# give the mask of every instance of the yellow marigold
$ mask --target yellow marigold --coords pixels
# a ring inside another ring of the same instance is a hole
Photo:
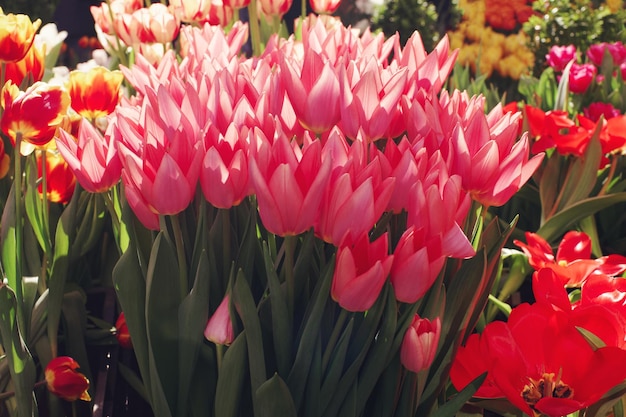
[[[612,13],[614,13],[623,8],[623,1],[621,0],[606,0],[605,4],[609,9]]]

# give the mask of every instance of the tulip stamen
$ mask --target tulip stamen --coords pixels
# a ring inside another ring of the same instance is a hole
[[[561,381],[561,373],[560,371],[556,378],[554,373],[544,373],[538,381],[529,377],[529,382],[522,391],[521,395],[525,402],[529,404],[532,409],[536,411],[535,406],[541,399],[550,397],[557,398],[573,398],[573,391],[570,386]]]

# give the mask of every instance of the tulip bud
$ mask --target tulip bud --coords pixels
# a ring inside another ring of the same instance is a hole
[[[416,314],[410,326],[405,334],[401,347],[401,363],[409,370],[416,373],[422,370],[427,369],[431,366],[437,349],[441,330],[441,322],[438,317],[432,321],[428,319],[421,318]]]
[[[229,311],[229,295],[226,295],[214,313],[210,318],[205,329],[204,334],[205,338],[216,344],[229,346],[234,341],[234,333]]]
[[[124,313],[121,312],[115,324],[116,331],[115,336],[118,341],[119,345],[123,348],[128,349],[132,349],[132,342],[126,322]]]
[[[62,356],[51,360],[45,370],[45,378],[47,385],[49,391],[61,398],[68,401],[74,401],[78,399],[90,402],[91,398],[87,391],[89,387],[89,381],[82,373],[75,371],[80,366],[72,357]]]

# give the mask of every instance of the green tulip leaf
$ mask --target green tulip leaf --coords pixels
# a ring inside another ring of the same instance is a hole
[[[274,263],[270,257],[267,245],[263,248],[265,264],[265,269],[269,284],[272,322],[272,333],[276,358],[277,367],[279,374],[288,375],[289,369],[292,359],[291,349],[293,336],[292,323],[293,317],[288,312],[286,296],[282,288],[278,277],[274,268]]]
[[[245,380],[248,373],[248,358],[246,334],[246,330],[243,330],[235,339],[224,355],[219,371],[215,395],[216,400],[215,405],[215,417],[235,417],[239,416],[239,407],[241,406]]]
[[[324,410],[333,396],[337,391],[339,387],[339,382],[346,364],[346,355],[350,341],[350,337],[354,326],[354,319],[351,319],[346,326],[337,344],[332,352],[331,359],[325,376],[320,395],[321,399],[321,406]]]
[[[183,301],[180,307],[179,314],[179,379],[178,402],[178,416],[184,416],[189,405],[188,399],[193,376],[197,365],[197,360],[200,348],[203,343],[203,331],[206,326],[209,312],[209,263],[207,255],[204,251],[200,257],[193,287],[191,291]]]
[[[17,315],[17,302],[14,291],[4,284],[0,289],[0,332],[7,361],[8,361],[11,378],[14,384],[18,415],[21,416],[31,416],[33,411],[33,398],[32,394],[36,378],[36,372],[33,359],[23,339],[21,330],[18,325],[16,317]]]
[[[546,241],[551,242],[563,235],[567,231],[580,220],[612,205],[619,203],[626,202],[626,192],[611,194],[588,198],[573,204],[564,210],[559,212],[544,223],[536,233],[542,236]]]
[[[261,385],[256,392],[256,397],[258,404],[258,408],[259,414],[254,414],[260,417],[274,417],[278,416],[285,417],[297,417],[298,414],[288,387],[284,381],[278,374],[274,374],[274,376]]]
[[[323,315],[325,307],[328,302],[334,267],[334,255],[328,262],[314,291],[303,324],[302,334],[298,339],[298,347],[295,359],[287,380],[287,383],[290,388],[296,409],[300,409],[303,399],[306,385],[318,338]]]
[[[476,378],[471,382],[460,392],[450,400],[444,404],[431,414],[432,417],[454,417],[463,406],[474,394],[480,387],[488,375],[486,372]]]
[[[153,409],[158,416],[169,416],[176,407],[179,383],[178,378],[179,371],[178,366],[179,353],[178,348],[179,322],[178,317],[179,309],[182,299],[178,277],[180,273],[176,251],[173,244],[164,232],[160,232],[155,240],[150,257],[146,279],[146,326],[149,348],[148,352],[151,378],[151,396],[153,403]]]
[[[127,324],[145,389],[146,395],[150,399],[151,393],[148,388],[151,384],[148,356],[149,347],[146,330],[146,314],[145,310],[146,296],[145,279],[139,261],[134,241],[131,241],[127,251],[123,253],[114,268],[112,274],[114,286]]]
[[[261,326],[257,312],[257,308],[247,280],[243,274],[243,270],[239,270],[235,282],[233,294],[233,301],[236,309],[241,318],[245,330],[248,349],[250,372],[250,378],[252,391],[255,392],[267,379]],[[253,404],[256,416],[258,410],[258,406],[253,396]]]
[[[46,252],[51,253],[51,245],[48,227],[45,223],[44,218],[42,199],[39,193],[37,182],[38,178],[38,170],[37,163],[35,158],[26,158],[26,175],[27,187],[24,201],[25,205],[25,211],[34,233],[41,248]]]

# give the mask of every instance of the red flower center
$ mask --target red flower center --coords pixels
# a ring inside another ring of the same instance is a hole
[[[525,402],[529,404],[534,411],[537,411],[534,406],[544,397],[564,398],[567,399],[572,398],[574,393],[570,386],[564,383],[560,379],[560,374],[555,380],[555,373],[544,373],[542,377],[538,380],[529,377],[529,382],[522,391],[521,395]]]

